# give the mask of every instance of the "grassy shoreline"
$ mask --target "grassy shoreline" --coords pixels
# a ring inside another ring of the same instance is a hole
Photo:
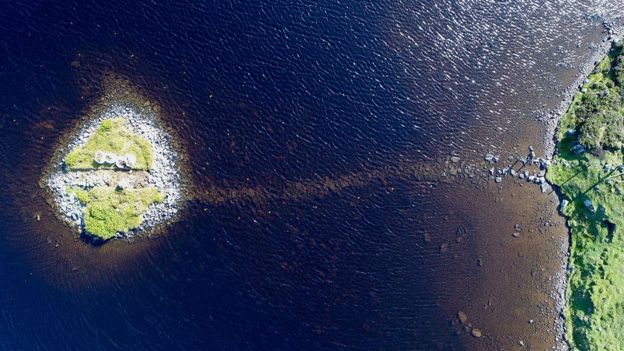
[[[566,216],[571,235],[566,315],[566,336],[572,349],[595,350],[624,350],[624,255],[623,215],[624,207],[624,115],[624,55],[621,45],[614,45],[607,56],[596,67],[575,96],[559,123],[557,134],[557,151],[546,177],[556,188],[562,198],[561,211]]]

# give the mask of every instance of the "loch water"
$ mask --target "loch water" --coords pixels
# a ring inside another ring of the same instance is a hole
[[[506,156],[524,153],[530,144],[543,154],[544,124],[540,119],[564,99],[561,93],[578,78],[579,71],[605,37],[605,23],[619,22],[624,5],[615,1],[492,1],[470,0],[410,1],[143,1],[0,1],[0,350],[470,350],[512,349],[524,344],[539,350],[561,347],[556,301],[558,279],[565,270],[566,230],[556,211],[556,194],[541,194],[538,188],[509,179],[497,185],[488,178],[448,177],[448,156],[454,154],[467,164],[479,164],[487,151]],[[188,167],[189,198],[181,219],[159,236],[130,243],[114,241],[98,247],[82,241],[56,219],[38,183],[58,142],[102,95],[102,80],[111,75],[126,79],[162,108],[163,116],[178,136]],[[511,237],[516,223],[524,227],[521,237]],[[457,321],[461,310],[469,320]]]

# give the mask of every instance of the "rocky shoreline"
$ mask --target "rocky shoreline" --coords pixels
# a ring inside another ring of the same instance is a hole
[[[554,156],[556,149],[556,131],[560,120],[567,110],[576,94],[599,62],[607,55],[613,44],[620,41],[624,32],[624,25],[618,25],[614,23],[607,22],[603,22],[604,34],[606,35],[599,45],[594,48],[589,60],[583,65],[578,70],[577,80],[564,91],[562,93],[563,98],[558,106],[554,110],[544,114],[546,116],[542,120],[546,125],[543,141],[545,154],[550,157]]]
[[[560,122],[563,117],[568,110],[574,98],[581,89],[584,83],[586,83],[589,76],[608,53],[614,45],[622,41],[623,25],[613,23],[603,22],[604,32],[605,36],[601,42],[593,51],[588,61],[579,69],[577,80],[563,92],[563,98],[558,107],[551,111],[543,121],[546,127],[543,142],[546,159],[550,161],[556,156],[558,145],[558,141],[557,134]],[[568,307],[567,294],[568,284],[572,267],[570,265],[570,248],[568,248],[566,254],[566,271],[561,273],[554,277],[554,281],[556,292],[554,296],[559,312],[559,316],[557,326],[560,344],[559,349],[566,350],[569,348],[569,340],[567,340],[566,311]],[[559,203],[558,208],[560,215],[566,201],[557,187],[553,187],[553,191],[557,196]],[[572,235],[569,227],[566,221],[566,225],[569,235]],[[550,184],[549,180],[545,179],[543,184]]]
[[[560,142],[552,149],[555,156],[553,165],[548,174],[549,183],[554,184],[560,201],[559,211],[568,219],[566,223],[571,237],[566,279],[569,298],[564,314],[567,324],[566,337],[572,347],[599,349],[608,345],[617,347],[611,328],[616,328],[611,323],[621,317],[617,304],[608,299],[612,296],[619,296],[617,286],[622,284],[619,274],[610,275],[614,267],[622,267],[617,254],[594,257],[592,250],[618,251],[618,237],[620,210],[610,210],[621,205],[621,184],[609,178],[621,176],[618,172],[622,169],[620,148],[611,144],[615,139],[604,138],[594,133],[595,124],[606,129],[605,134],[618,137],[619,133],[609,125],[610,119],[601,119],[600,112],[616,110],[621,108],[618,94],[613,101],[605,97],[613,92],[621,93],[621,77],[615,64],[622,56],[620,32],[612,30],[610,26],[606,26],[609,37],[603,41],[604,51],[601,58],[596,61],[574,95],[582,94],[576,109],[568,114],[570,100],[556,120],[558,127],[552,130],[553,142]],[[581,303],[579,296],[588,296],[592,304]],[[599,285],[602,280],[608,281],[606,286],[594,289],[592,285]],[[610,48],[614,48],[614,56],[607,57]],[[594,106],[596,100],[602,102]],[[594,301],[601,301],[596,306]]]
[[[76,172],[67,172],[63,160],[70,151],[85,144],[94,133],[99,125],[103,120],[121,117],[126,120],[131,131],[148,141],[152,145],[154,157],[153,164],[149,172],[135,172],[133,176],[142,180],[148,185],[155,187],[164,194],[162,202],[152,204],[143,215],[143,220],[140,226],[125,233],[117,233],[116,238],[131,239],[139,234],[163,224],[173,221],[179,214],[183,199],[182,182],[180,172],[180,157],[174,146],[173,138],[158,122],[157,112],[151,107],[149,102],[145,102],[141,105],[133,101],[126,101],[113,98],[106,98],[102,107],[94,112],[87,122],[75,131],[67,144],[59,149],[60,153],[59,158],[52,166],[45,183],[52,192],[54,206],[58,212],[59,217],[72,227],[84,233],[84,218],[83,213],[85,206],[72,194],[68,193],[67,188],[72,186],[93,187],[103,181],[98,175]]]

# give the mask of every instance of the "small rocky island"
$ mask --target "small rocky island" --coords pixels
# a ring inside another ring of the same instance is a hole
[[[123,99],[118,96],[107,96],[99,107],[93,110],[86,122],[69,138],[66,146],[59,149],[58,159],[47,174],[45,182],[52,194],[52,204],[58,212],[58,216],[88,239],[101,242],[114,238],[133,238],[136,234],[173,220],[178,214],[182,197],[181,193],[178,156],[173,147],[171,137],[159,124],[152,106],[135,96]]]
[[[624,210],[624,54],[622,45],[615,42],[607,57],[599,63],[583,84],[560,121],[556,137],[558,143],[555,157],[547,172],[547,178],[556,188],[561,198],[561,211],[566,216],[571,235],[567,294],[566,321],[567,339],[572,349],[593,350],[624,350]]]

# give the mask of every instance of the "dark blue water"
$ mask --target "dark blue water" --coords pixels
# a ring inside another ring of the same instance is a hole
[[[543,8],[535,2],[499,3],[483,6],[481,2],[321,1],[240,1],[131,3],[115,1],[4,2],[0,4],[0,308],[0,350],[407,350],[464,349],[472,340],[454,321],[457,308],[449,303],[480,288],[484,272],[477,267],[476,218],[484,215],[477,207],[470,211],[454,209],[454,191],[444,191],[430,173],[415,177],[413,168],[452,151],[468,153],[506,143],[515,144],[514,133],[536,128],[531,116],[535,92],[505,110],[503,104],[546,76],[536,65],[557,39],[567,34],[559,31],[566,22],[585,34],[600,24],[600,15],[588,16],[596,6],[582,2],[577,8],[561,1]],[[181,221],[171,226],[161,238],[136,243],[110,243],[98,248],[74,239],[71,232],[55,220],[37,184],[58,140],[100,95],[102,77],[109,72],[129,80],[163,108],[163,114],[180,137],[190,162],[189,177],[197,193],[190,199]],[[343,181],[339,191],[324,191],[328,179]],[[464,241],[456,239],[459,227],[467,235]],[[479,347],[494,347],[486,340]]]
[[[428,259],[416,241],[417,227],[403,216],[421,202],[418,192],[405,187],[405,194],[391,196],[384,185],[375,181],[370,189],[357,189],[334,196],[296,201],[221,205],[192,201],[186,215],[149,254],[137,254],[140,268],[127,269],[111,257],[114,273],[69,252],[70,232],[57,224],[46,230],[31,227],[19,190],[33,189],[58,137],[98,95],[101,73],[109,71],[126,77],[160,102],[187,147],[197,187],[247,185],[271,189],[284,183],[352,173],[360,169],[378,169],[399,152],[434,155],[437,150],[424,148],[433,134],[414,129],[411,114],[424,114],[423,108],[406,98],[411,92],[383,30],[387,7],[368,3],[217,2],[198,4],[176,2],[138,5],[116,2],[87,4],[83,2],[4,4],[0,12],[1,151],[4,165],[28,163],[30,172],[17,177],[4,167],[6,189],[2,191],[2,287],[0,291],[0,349],[50,349],[69,350],[203,349],[218,350],[428,349],[437,345],[460,345],[439,306],[428,283],[433,274],[422,269]],[[45,245],[50,236],[62,246]],[[98,260],[108,261],[100,252]]]

